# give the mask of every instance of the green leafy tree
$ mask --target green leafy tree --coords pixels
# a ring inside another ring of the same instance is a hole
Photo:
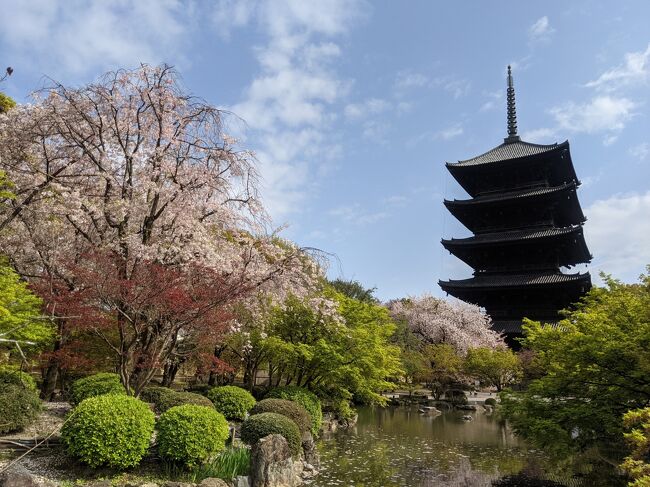
[[[505,392],[501,395],[503,412],[517,431],[534,444],[562,454],[597,447],[600,454],[619,459],[624,451],[622,417],[627,410],[647,407],[650,402],[650,277],[644,274],[638,284],[625,284],[603,275],[606,287],[592,289],[574,309],[568,312],[556,328],[529,321],[524,325],[525,333],[524,345],[534,351],[537,364],[545,372],[542,377],[532,380],[525,392]]]
[[[2,113],[6,112],[12,108],[16,106],[16,102],[10,97],[1,92],[0,93],[0,113]]]
[[[463,359],[452,345],[448,344],[427,345],[424,350],[425,356],[429,363],[430,370],[427,384],[431,390],[432,394],[437,401],[449,390],[465,383],[466,379],[463,368]]]
[[[307,388],[329,399],[342,417],[350,414],[349,401],[353,399],[358,402],[374,404],[385,404],[386,400],[380,392],[393,388],[393,384],[387,380],[401,374],[400,349],[388,342],[395,328],[386,308],[377,304],[356,300],[328,288],[322,297],[324,305],[323,310],[297,298],[289,298],[283,307],[275,310],[271,319],[265,346],[269,347],[269,371],[272,383],[276,385],[287,383]],[[329,309],[328,303],[335,303],[336,310]]]
[[[628,475],[634,479],[629,485],[632,487],[650,487],[650,408],[645,408],[631,411],[625,414],[623,419],[624,425],[628,431],[624,436],[631,450],[630,456],[626,457],[621,467]]]
[[[28,358],[29,353],[37,351],[50,342],[53,337],[53,329],[49,321],[44,319],[40,316],[41,300],[31,292],[26,283],[20,279],[18,275],[5,260],[0,260],[0,347],[18,350],[20,359]]]
[[[465,370],[471,376],[479,380],[482,385],[494,387],[500,392],[506,387],[521,379],[522,375],[522,366],[518,357],[513,351],[507,348],[499,348],[493,349],[485,347],[478,347],[480,348],[470,349],[465,360]]]
[[[338,292],[350,298],[352,298],[362,302],[371,303],[378,303],[377,297],[376,299],[374,295],[376,288],[365,288],[359,281],[353,280],[345,280],[340,278],[329,282],[330,286]]]

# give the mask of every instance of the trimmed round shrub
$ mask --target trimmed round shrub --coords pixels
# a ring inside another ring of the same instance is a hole
[[[41,410],[42,405],[36,391],[22,385],[10,384],[3,384],[0,388],[0,434],[6,433],[23,429],[34,421],[38,416]]]
[[[154,428],[155,416],[146,403],[133,397],[122,394],[106,394],[85,399],[73,410],[67,422],[62,428],[61,437],[70,454],[92,467],[107,466],[121,469],[138,465],[147,451]]]
[[[284,399],[268,398],[259,402],[251,409],[250,414],[252,415],[269,412],[273,413],[277,413],[287,417],[296,423],[301,433],[310,432],[312,424],[311,417],[305,408],[296,402]]]
[[[312,392],[306,389],[296,386],[286,386],[272,389],[266,397],[285,399],[293,401],[301,405],[307,410],[311,417],[312,424],[311,431],[314,436],[319,435],[323,417],[321,403],[318,397]]]
[[[126,391],[121,383],[118,375],[114,373],[100,373],[76,380],[72,385],[70,396],[71,403],[75,405],[80,403],[87,398],[108,394],[121,394],[126,395]]]
[[[156,428],[158,432],[157,441],[159,454],[166,459],[182,463],[191,468],[198,466],[210,460],[219,452],[225,448],[225,443],[229,436],[229,426],[224,416],[215,410],[212,404],[208,407],[194,404],[186,404],[170,408],[160,416]]]
[[[140,398],[144,401],[149,403],[153,403],[157,407],[161,397],[168,394],[174,394],[176,391],[166,387],[158,386],[149,386],[144,388],[140,394]]]
[[[0,369],[0,389],[6,385],[11,384],[25,387],[34,391],[38,391],[36,380],[29,374],[20,370],[7,366],[2,366]]]
[[[298,426],[290,419],[278,413],[266,412],[251,416],[245,420],[242,424],[240,433],[242,441],[249,445],[253,445],[259,440],[271,434],[280,434],[287,440],[290,450],[294,456],[299,455],[301,448],[301,435]]]
[[[158,401],[155,405],[158,412],[162,413],[173,407],[189,404],[208,407],[214,409],[214,405],[209,399],[202,395],[188,392],[171,391],[168,393],[164,393],[159,396]]]
[[[484,404],[489,406],[496,407],[497,403],[496,399],[491,397],[485,399]]]
[[[212,402],[217,411],[221,412],[228,420],[241,420],[245,419],[246,415],[256,403],[255,399],[247,390],[234,386],[219,386],[211,389],[208,393],[208,397]]]

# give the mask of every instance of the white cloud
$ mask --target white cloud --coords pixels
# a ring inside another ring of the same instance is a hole
[[[646,265],[650,263],[650,217],[650,190],[644,194],[615,195],[605,199],[596,201],[585,209],[588,220],[585,226],[585,236],[590,250],[594,256],[594,260],[591,266],[596,272],[603,271],[628,282],[635,281],[644,270]]]
[[[223,0],[215,8],[214,20],[218,29],[230,34],[229,27],[254,23],[266,38],[265,43],[254,48],[260,71],[246,89],[242,101],[228,108],[245,120],[259,142],[256,146],[264,182],[263,195],[272,216],[277,219],[299,210],[307,194],[315,189],[317,178],[312,176],[324,171],[318,166],[326,165],[338,149],[332,137],[332,121],[337,117],[332,108],[349,90],[351,82],[340,78],[332,66],[332,61],[342,54],[336,38],[346,33],[362,12],[361,2],[338,0],[326,0],[318,2],[306,2],[299,0],[263,0],[241,3]],[[366,106],[358,108],[357,112],[379,110],[381,103],[374,100]],[[354,116],[354,107],[349,110]]]
[[[427,86],[430,82],[429,78],[421,73],[406,71],[402,71],[397,74],[395,85],[396,88],[402,90],[410,88],[414,88]]]
[[[486,111],[491,110],[497,107],[497,103],[501,103],[501,107],[505,108],[505,100],[504,96],[505,90],[498,90],[490,93],[486,93],[488,100],[481,106],[480,111]]]
[[[376,98],[371,98],[359,103],[354,103],[346,105],[344,112],[347,118],[352,119],[361,119],[372,115],[376,115],[385,111],[391,107],[391,104],[385,100]]]
[[[397,74],[395,85],[395,89],[400,93],[412,88],[435,87],[439,87],[452,94],[454,98],[459,98],[469,93],[471,86],[470,80],[458,78],[451,76],[440,76],[432,79],[421,73],[410,71],[402,71]]]
[[[16,53],[30,60],[30,64],[58,79],[71,74],[85,74],[117,67],[134,67],[141,63],[157,64],[167,59],[170,53],[181,57],[193,20],[193,9],[179,0],[116,0],[109,2],[96,2],[35,0],[27,2],[10,2],[3,4],[3,15],[6,20],[0,30],[0,39]]]
[[[634,52],[624,54],[624,63],[605,72],[595,80],[588,82],[585,86],[606,91],[611,91],[629,85],[647,83],[650,79],[650,42],[645,51]]]
[[[550,25],[549,20],[547,16],[543,16],[530,26],[528,30],[528,34],[530,42],[549,41],[552,35],[555,31]]]
[[[632,147],[628,151],[629,154],[634,157],[640,161],[646,161],[650,155],[650,143],[644,142]]]
[[[462,79],[457,79],[445,80],[441,79],[437,80],[447,92],[451,93],[454,98],[457,99],[468,94],[471,88],[471,84],[468,80]]]
[[[465,132],[461,124],[455,124],[450,126],[435,133],[433,137],[436,139],[448,140],[461,135]]]
[[[522,139],[530,142],[537,143],[547,143],[552,142],[556,139],[557,135],[556,129],[550,128],[540,128],[532,130],[522,133]]]
[[[590,134],[605,133],[604,144],[608,145],[612,143],[628,121],[632,118],[636,104],[626,97],[597,96],[585,104],[578,104],[570,102],[549,110],[557,122],[558,130]]]
[[[394,195],[392,196],[387,198],[383,201],[388,205],[400,207],[405,205],[409,200],[406,196],[400,195]]]
[[[341,219],[343,222],[355,225],[368,225],[384,219],[390,215],[386,211],[368,212],[361,208],[359,204],[353,204],[355,205],[341,206],[329,211],[329,214],[334,217]]]

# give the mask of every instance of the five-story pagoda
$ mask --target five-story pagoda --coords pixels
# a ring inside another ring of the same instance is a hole
[[[474,158],[445,165],[451,174],[472,198],[463,200],[445,200],[444,204],[455,217],[475,235],[469,238],[441,240],[445,249],[475,269],[472,278],[460,280],[439,281],[439,285],[445,292],[463,300],[483,307],[493,320],[493,329],[503,332],[511,345],[517,346],[515,339],[521,336],[521,324],[524,317],[550,323],[558,321],[558,312],[576,301],[592,287],[589,273],[565,273],[559,268],[590,262],[591,256],[584,239],[582,226],[585,220],[576,193],[579,183],[572,164],[568,140],[560,144],[542,145],[523,142],[517,134],[514,86],[509,65],[508,69],[507,114],[508,136],[502,144]]]

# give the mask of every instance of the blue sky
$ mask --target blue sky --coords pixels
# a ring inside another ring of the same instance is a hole
[[[442,198],[466,197],[444,168],[444,162],[473,157],[499,144],[505,135],[505,66],[512,63],[517,94],[519,130],[525,141],[545,143],[569,139],[575,167],[583,184],[578,194],[588,220],[585,237],[594,256],[591,271],[604,270],[626,281],[633,281],[650,261],[650,3],[646,1],[461,2],[316,0],[232,1],[115,0],[111,2],[0,0],[4,20],[0,35],[0,64],[11,65],[15,72],[2,89],[22,103],[28,100],[28,93],[42,84],[44,75],[73,86],[89,82],[110,69],[165,62],[176,66],[188,90],[243,117],[247,126],[234,125],[230,128],[257,152],[264,181],[263,196],[277,225],[288,224],[283,234],[305,246],[317,247],[336,255],[329,274],[356,279],[377,289],[382,299],[429,292],[439,295],[438,278],[467,277],[471,271],[441,249],[440,238],[468,234],[443,208]]]

